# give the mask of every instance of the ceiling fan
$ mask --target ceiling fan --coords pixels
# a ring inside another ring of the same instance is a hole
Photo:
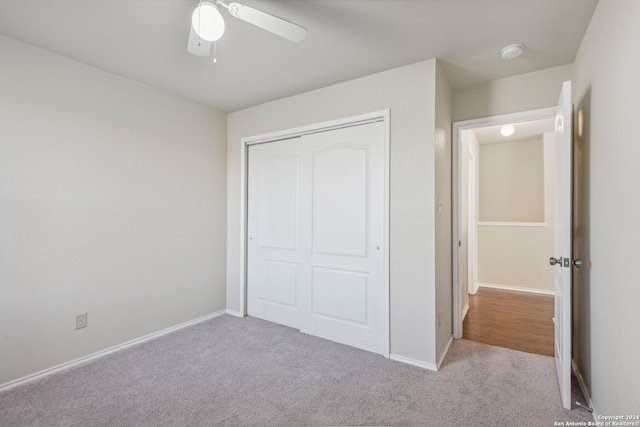
[[[251,7],[235,2],[227,4],[222,0],[210,1],[204,1],[200,0],[192,15],[192,22],[187,49],[189,53],[199,56],[209,56],[211,48],[211,44],[219,39],[224,34],[225,26],[223,18],[219,11],[218,6],[227,9],[230,15],[284,38],[293,42],[300,42],[305,39],[307,31],[304,27]]]

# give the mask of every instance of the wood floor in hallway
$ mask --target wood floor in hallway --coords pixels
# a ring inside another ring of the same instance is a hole
[[[554,330],[552,318],[554,314],[554,297],[550,295],[545,295],[480,287],[476,295],[469,295],[469,308],[463,324],[463,337],[470,340],[531,353],[554,356]]]

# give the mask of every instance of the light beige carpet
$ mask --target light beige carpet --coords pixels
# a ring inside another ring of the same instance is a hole
[[[223,426],[376,425],[430,426],[553,426],[555,421],[588,421],[593,419],[584,409],[564,410],[561,406],[553,359],[463,340],[454,341],[440,372],[433,372],[389,360],[377,355],[306,335],[292,329],[256,319],[222,316],[29,384],[0,393],[0,426]]]

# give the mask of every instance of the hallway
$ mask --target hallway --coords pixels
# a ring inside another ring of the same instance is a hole
[[[521,351],[554,357],[553,323],[554,301],[554,296],[481,287],[475,295],[469,295],[469,309],[463,324],[463,338],[492,345]]]

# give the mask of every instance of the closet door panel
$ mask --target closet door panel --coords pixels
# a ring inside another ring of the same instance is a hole
[[[300,210],[299,178],[301,162],[298,142],[287,140],[252,146],[249,149],[248,200],[248,222],[247,309],[249,315],[293,327],[298,328],[300,323],[299,296],[299,281],[301,274],[300,257],[300,226],[299,222]]]

